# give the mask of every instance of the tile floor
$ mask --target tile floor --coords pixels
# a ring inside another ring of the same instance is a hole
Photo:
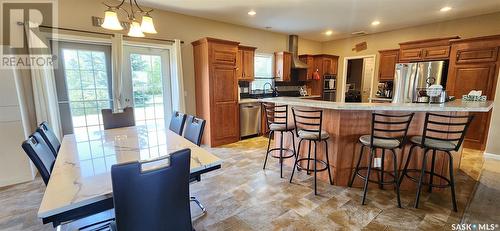
[[[449,190],[429,194],[424,192],[421,199],[421,205],[419,209],[412,208],[415,191],[402,191],[403,209],[397,208],[395,194],[388,186],[386,190],[371,189],[368,194],[366,206],[360,204],[362,190],[358,188],[349,188],[333,186],[323,182],[319,184],[319,196],[314,195],[311,177],[302,172],[298,173],[292,184],[288,183],[291,167],[284,168],[285,178],[280,179],[278,159],[270,159],[267,170],[262,170],[263,159],[267,140],[259,137],[210,150],[224,160],[222,169],[205,175],[201,182],[192,184],[191,193],[199,198],[209,211],[206,215],[194,221],[195,230],[444,230],[450,230],[451,224],[459,223],[464,215],[464,210],[468,205],[474,190],[484,193],[479,200],[487,202],[492,195],[475,187],[482,163],[482,157],[471,151],[466,150],[463,165],[478,169],[461,172],[456,177],[459,213],[451,212],[451,202]],[[35,181],[0,189],[0,230],[54,230],[50,225],[42,225],[36,214],[45,187],[38,177]],[[478,217],[466,212],[466,218],[472,223]],[[193,217],[199,212],[196,206],[192,206]],[[482,217],[486,216],[494,220],[496,215],[484,213]],[[489,181],[494,182],[491,174],[500,174],[497,170],[489,175]],[[468,209],[480,209],[469,205]],[[67,230],[72,228],[62,227]]]

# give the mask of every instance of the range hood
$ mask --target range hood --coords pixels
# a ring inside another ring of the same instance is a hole
[[[308,65],[300,60],[298,56],[298,36],[296,35],[289,35],[289,51],[292,55],[292,63],[291,67],[294,69],[307,69],[308,67]]]

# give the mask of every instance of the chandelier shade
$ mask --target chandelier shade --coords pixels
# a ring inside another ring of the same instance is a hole
[[[102,27],[106,29],[113,30],[123,30],[123,27],[122,27],[117,15],[116,11],[110,9],[105,11],[105,15],[104,20],[101,26]]]
[[[152,17],[148,15],[144,15],[142,18],[141,27],[142,32],[147,33],[153,34],[157,34],[157,32],[154,25]]]
[[[128,36],[135,37],[145,37],[144,33],[143,32],[139,23],[140,22],[134,21],[132,21],[130,25],[130,30],[129,28]]]

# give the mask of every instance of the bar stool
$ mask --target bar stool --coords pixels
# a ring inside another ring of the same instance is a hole
[[[426,113],[424,127],[422,136],[414,136],[410,138],[412,145],[408,154],[399,182],[401,184],[405,176],[411,180],[418,183],[416,197],[414,207],[418,208],[421,190],[422,185],[429,185],[428,191],[431,192],[433,187],[443,188],[450,187],[452,198],[453,210],[457,212],[457,205],[455,193],[455,186],[453,170],[453,157],[450,151],[458,151],[464,139],[468,128],[473,118],[473,115],[467,116],[453,116],[430,113]],[[447,154],[449,165],[449,178],[434,172],[437,150]],[[415,146],[424,149],[421,169],[407,169]],[[432,150],[431,168],[430,171],[426,171],[427,159],[427,153]],[[434,176],[439,178],[447,182],[447,184],[433,184]],[[418,179],[409,175],[408,172],[421,172]],[[423,180],[426,174],[430,175],[428,183]],[[446,126],[449,128],[442,128]]]
[[[290,179],[291,184],[296,167],[298,171],[305,169],[307,173],[314,172],[314,190],[316,196],[317,194],[317,172],[319,172],[327,170],[330,184],[333,185],[333,182],[331,174],[328,153],[328,145],[327,140],[329,139],[329,135],[326,131],[322,130],[322,110],[303,110],[292,108],[295,126],[296,136],[300,138],[298,145],[297,154]],[[301,144],[303,140],[309,141],[308,158],[299,158],[298,154],[300,151]],[[325,150],[326,162],[317,158],[317,142],[321,143],[324,142],[325,146]],[[311,159],[311,145],[314,141],[314,157]],[[307,167],[305,168],[298,163],[307,160]],[[318,169],[317,167],[318,163],[322,164],[325,167]],[[310,164],[312,160],[315,168],[311,169]]]
[[[396,148],[401,149],[406,142],[408,129],[414,114],[414,113],[402,115],[389,115],[374,113],[372,113],[371,135],[364,135],[360,137],[358,142],[361,146],[359,157],[351,180],[350,181],[348,186],[351,188],[356,176],[357,176],[364,180],[364,185],[362,203],[364,206],[369,182],[380,184],[378,188],[383,189],[383,185],[388,184],[394,184],[396,190],[398,207],[401,207],[400,193],[398,181],[399,182],[397,161]],[[386,149],[391,150],[393,157],[393,172],[385,171],[384,166]],[[367,167],[360,167],[361,160],[362,160],[364,147],[370,148],[369,162]],[[376,158],[376,149],[382,149],[381,162],[380,167],[372,167],[373,161]],[[371,170],[378,171],[378,181],[370,180]],[[390,181],[385,181],[384,174],[390,175],[393,179]],[[368,169],[365,177],[360,172],[360,170]]]
[[[269,131],[268,143],[265,160],[264,164],[263,169],[265,169],[267,163],[268,155],[275,151],[279,151],[279,156],[274,155],[270,155],[275,158],[279,158],[280,168],[280,177],[283,178],[283,160],[289,158],[296,156],[295,146],[295,142],[293,136],[294,126],[288,124],[288,105],[283,105],[277,106],[273,104],[266,103],[262,103],[265,111],[265,117]],[[289,131],[292,135],[292,142],[293,150],[287,148],[283,148],[284,137],[284,133],[288,133]],[[280,137],[280,148],[270,148],[271,139],[275,133],[275,132],[279,132],[281,136]],[[284,152],[293,152],[288,155],[284,154]]]

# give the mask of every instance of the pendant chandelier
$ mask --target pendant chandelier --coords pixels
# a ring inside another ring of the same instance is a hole
[[[124,29],[120,22],[118,18],[118,11],[123,11],[127,16],[129,23],[129,31],[127,35],[133,37],[145,37],[144,33],[155,34],[157,33],[154,26],[153,20],[150,14],[153,10],[143,10],[138,4],[136,0],[129,0],[129,12],[124,7],[126,0],[122,0],[121,3],[115,6],[107,5],[106,3],[102,3],[109,8],[104,12],[105,14],[104,20],[100,27],[111,30],[122,30]],[[136,18],[136,14],[143,17],[140,23]]]

